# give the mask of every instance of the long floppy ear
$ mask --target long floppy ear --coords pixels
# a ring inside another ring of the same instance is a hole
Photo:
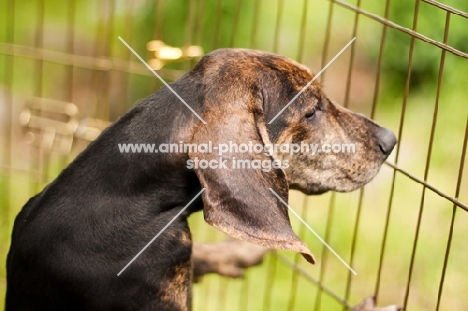
[[[288,184],[284,170],[271,168],[270,172],[258,168],[259,163],[273,164],[273,158],[264,152],[259,153],[253,152],[243,153],[230,150],[220,155],[219,150],[213,149],[213,153],[196,151],[188,154],[193,163],[206,164],[211,161],[212,165],[224,163],[225,167],[211,168],[195,168],[196,174],[205,190],[202,197],[204,205],[204,218],[211,225],[235,238],[252,242],[270,248],[288,250],[301,253],[309,262],[315,263],[314,257],[305,245],[292,230],[289,220],[287,207],[268,189],[272,188],[286,203],[288,199]],[[204,118],[207,124],[201,124],[196,128],[191,143],[199,145],[212,143],[212,147],[246,144],[259,144],[263,146],[270,143],[266,128],[261,98],[240,90],[223,92],[217,88],[217,95],[205,97],[205,111]],[[246,160],[256,168],[242,168],[241,162]]]

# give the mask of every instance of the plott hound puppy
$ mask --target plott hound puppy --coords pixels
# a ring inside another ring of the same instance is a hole
[[[231,236],[269,248],[300,252],[310,263],[315,261],[312,254],[291,228],[286,207],[269,189],[288,201],[288,189],[298,189],[307,194],[319,194],[328,191],[352,191],[368,183],[376,174],[396,143],[395,134],[361,115],[352,112],[332,102],[324,93],[318,82],[313,82],[273,123],[268,122],[315,76],[309,69],[287,58],[259,51],[240,49],[219,49],[203,57],[193,70],[170,85],[205,121],[205,125],[165,86],[130,110],[108,128],[40,193],[29,200],[16,218],[7,263],[6,310],[189,310],[192,275],[191,257],[192,243],[187,218],[191,213],[202,210],[208,223]],[[179,143],[202,144],[210,142],[215,146],[225,143],[281,144],[320,143],[334,144],[351,143],[355,145],[355,153],[313,153],[305,151],[296,153],[266,152],[224,153],[221,160],[271,161],[276,168],[269,170],[233,167],[228,164],[226,168],[188,169],[188,160],[220,160],[219,153],[194,151],[174,153],[121,153],[117,145],[128,143]],[[116,275],[203,187],[204,191],[120,276]]]

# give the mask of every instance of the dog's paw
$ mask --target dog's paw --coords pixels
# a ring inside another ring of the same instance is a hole
[[[369,296],[364,299],[357,305],[350,310],[353,311],[399,311],[404,309],[398,306],[394,305],[393,305],[381,308],[376,307],[375,304],[375,296]]]
[[[193,264],[193,274],[195,282],[199,281],[203,275],[210,273],[216,273],[223,276],[235,278],[242,277],[245,269],[259,264],[262,262],[264,255],[270,250],[261,246],[249,243],[241,240],[230,239],[222,242],[210,244],[194,243],[192,252]]]

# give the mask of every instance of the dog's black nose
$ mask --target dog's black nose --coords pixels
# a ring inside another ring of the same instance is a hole
[[[383,127],[380,127],[377,132],[377,138],[379,142],[379,147],[382,152],[386,155],[389,155],[392,151],[397,141],[397,140],[393,132]]]

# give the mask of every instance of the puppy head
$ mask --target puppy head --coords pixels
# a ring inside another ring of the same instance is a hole
[[[313,74],[305,67],[285,58],[268,55],[269,64],[273,64],[271,74],[272,78],[262,80],[267,82],[263,89],[263,102],[266,118],[273,121],[267,123],[269,138],[275,144],[274,157],[288,161],[289,166],[284,169],[289,183],[289,187],[300,190],[307,194],[319,194],[329,190],[344,192],[354,190],[363,186],[375,177],[384,161],[388,157],[396,143],[396,137],[392,132],[378,125],[368,118],[337,105],[329,99],[323,91],[319,83],[315,81],[308,87],[282,112],[278,114],[289,101],[300,93],[304,86],[314,78]]]
[[[264,52],[238,49],[225,49],[216,51],[205,56],[190,74],[192,79],[202,83],[204,92],[202,97],[205,111],[203,117],[207,124],[199,124],[193,131],[192,144],[201,144],[210,142],[215,146],[261,145],[265,146],[301,144],[306,145],[317,144],[329,144],[331,149],[336,144],[355,144],[354,152],[334,152],[337,147],[329,152],[314,153],[305,149],[294,152],[284,152],[280,149],[266,152],[250,149],[246,152],[232,148],[223,153],[190,152],[189,156],[192,160],[218,163],[218,167],[196,168],[196,173],[202,185],[206,190],[203,195],[205,221],[236,238],[250,241],[271,248],[291,250],[302,253],[308,261],[314,262],[313,256],[302,241],[295,235],[290,226],[287,208],[284,203],[288,201],[288,188],[299,189],[308,194],[322,193],[328,190],[349,191],[364,185],[374,177],[382,163],[391,151],[396,141],[393,134],[365,118],[334,104],[323,94],[318,83],[313,83],[289,106],[281,114],[277,115],[285,106],[313,77],[312,73],[305,67],[289,59]]]

